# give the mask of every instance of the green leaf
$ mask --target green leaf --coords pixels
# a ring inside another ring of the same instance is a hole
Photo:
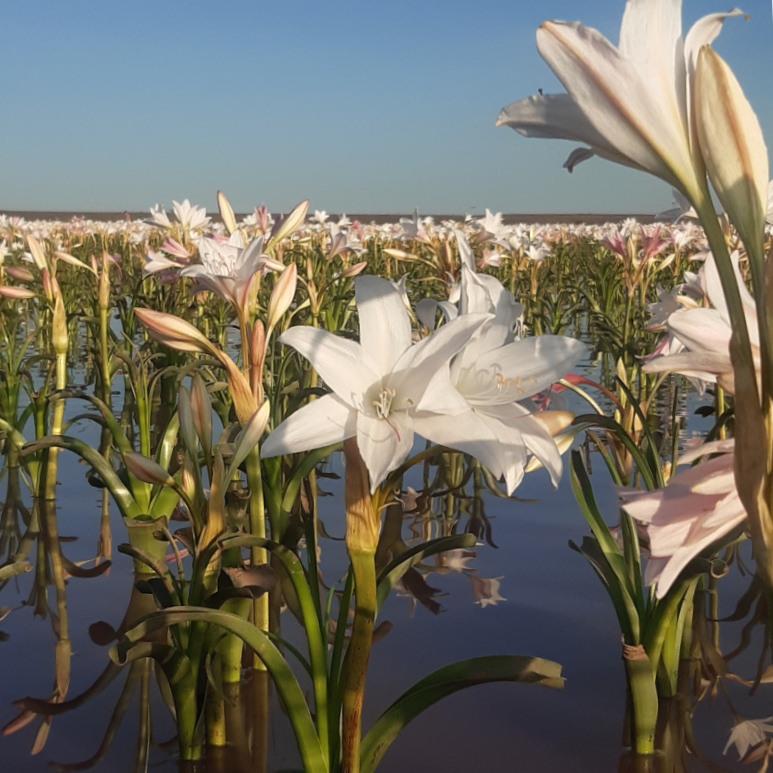
[[[276,686],[292,726],[307,773],[328,773],[328,765],[324,758],[317,733],[302,690],[288,664],[266,634],[255,626],[231,613],[192,607],[175,607],[146,616],[125,633],[129,642],[136,642],[154,631],[182,623],[203,623],[218,625],[242,639],[258,656],[264,663]],[[129,658],[129,647],[123,647],[119,644],[111,650],[111,657],[119,663]]]
[[[57,447],[74,452],[86,461],[100,476],[109,490],[124,517],[135,518],[144,515],[128,488],[124,485],[113,468],[98,451],[82,441],[68,436],[61,435],[45,437],[37,441],[26,444],[21,451],[22,457],[52,447]]]
[[[610,533],[609,529],[598,510],[592,488],[579,451],[573,450],[571,454],[571,484],[576,499],[611,570],[611,574],[607,576],[608,590],[615,606],[623,633],[630,632],[631,638],[627,643],[632,645],[640,643],[640,615],[639,610],[642,605],[636,601],[636,591],[629,573],[629,569],[622,552]]]
[[[361,773],[373,773],[391,744],[406,725],[423,711],[441,699],[458,691],[475,685],[505,681],[538,684],[555,689],[562,689],[564,681],[561,677],[561,666],[554,662],[526,656],[490,656],[463,661],[439,669],[416,684],[389,707],[362,740],[361,751]]]

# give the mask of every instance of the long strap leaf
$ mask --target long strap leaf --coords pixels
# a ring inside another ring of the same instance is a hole
[[[555,689],[562,689],[564,681],[561,677],[561,666],[554,662],[526,656],[491,656],[467,660],[444,667],[434,672],[416,684],[389,707],[363,739],[361,747],[361,773],[373,773],[391,744],[406,725],[423,711],[441,699],[458,691],[474,685],[505,681],[538,684]]]

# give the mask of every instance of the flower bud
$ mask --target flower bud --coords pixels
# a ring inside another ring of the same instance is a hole
[[[220,190],[217,193],[217,202],[221,217],[226,228],[230,234],[233,234],[237,229],[234,213],[230,204],[224,194]]]
[[[696,108],[696,127],[702,153],[710,180],[730,220],[736,228],[751,260],[761,261],[768,196],[768,155],[760,125],[739,84],[730,68],[709,46],[704,46],[699,53],[695,78]]]
[[[205,384],[199,373],[194,373],[192,381],[192,388],[190,394],[190,400],[191,413],[194,427],[199,438],[206,458],[208,458],[212,447],[212,412],[211,401]]]
[[[33,259],[33,261],[37,267],[41,272],[44,270],[48,270],[48,263],[43,249],[39,242],[32,236],[28,234],[27,239],[28,247]]]
[[[0,286],[0,296],[15,300],[24,300],[36,297],[36,293],[25,288],[13,286]]]
[[[109,271],[108,256],[106,252],[103,252],[102,261],[102,269],[99,275],[98,302],[100,309],[108,310],[110,303],[110,288]]]
[[[292,263],[285,268],[276,281],[269,300],[267,314],[267,324],[268,336],[279,322],[292,303],[295,294],[297,283],[297,269],[296,264]]]
[[[66,355],[68,350],[68,336],[67,319],[61,294],[58,284],[52,277],[51,282],[53,283],[55,300],[53,319],[52,340],[54,350],[57,355]]]
[[[135,452],[126,452],[123,456],[124,463],[128,472],[140,481],[154,485],[170,486],[174,485],[174,480],[171,475],[153,460]]]
[[[274,232],[269,240],[268,247],[274,246],[292,234],[303,224],[308,210],[309,202],[306,200],[297,205],[293,211],[286,217],[278,222]]]
[[[5,269],[6,275],[18,281],[24,283],[30,282],[34,280],[33,274],[26,269],[20,266],[10,266]]]

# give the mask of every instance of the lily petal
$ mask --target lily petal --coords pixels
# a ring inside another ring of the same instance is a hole
[[[279,339],[281,343],[290,346],[307,358],[319,375],[336,394],[354,408],[359,408],[358,400],[377,380],[377,374],[364,362],[363,349],[360,345],[350,340],[313,327],[295,326],[286,331]]]
[[[268,437],[261,447],[261,457],[266,458],[320,448],[340,442],[356,434],[356,412],[337,396],[332,394],[323,396],[304,406],[284,420]]]
[[[414,431],[411,417],[404,411],[392,413],[388,419],[377,418],[358,412],[356,420],[356,431],[358,447],[369,471],[371,480],[371,494],[381,484],[388,474],[403,462],[413,447]]]

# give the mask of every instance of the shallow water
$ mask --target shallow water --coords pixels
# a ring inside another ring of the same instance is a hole
[[[491,654],[525,654],[560,662],[567,683],[561,692],[528,685],[503,684],[473,688],[445,699],[410,725],[389,750],[379,770],[390,773],[419,770],[458,773],[476,770],[610,773],[618,769],[625,712],[625,688],[618,627],[609,598],[584,558],[568,548],[569,539],[579,543],[588,530],[565,475],[558,490],[553,491],[545,471],[529,474],[516,493],[521,502],[485,496],[484,504],[496,548],[481,543],[466,572],[424,575],[444,612],[434,615],[408,595],[393,593],[378,618],[394,624],[387,636],[373,647],[367,685],[364,724],[366,729],[395,698],[432,670],[457,660]],[[33,585],[31,572],[12,581],[0,592],[0,604],[14,609],[0,624],[8,639],[0,642],[3,666],[0,684],[0,724],[5,724],[17,714],[10,702],[25,696],[48,697],[54,680],[54,636],[51,615],[41,620],[26,603]],[[89,638],[88,626],[102,620],[117,628],[123,617],[133,581],[131,561],[114,550],[110,573],[91,579],[70,578],[66,586],[73,652],[69,698],[78,694],[93,682],[108,662],[106,646],[98,646]],[[96,753],[126,677],[122,674],[106,691],[78,709],[53,719],[46,745],[36,757],[29,756],[38,722],[0,741],[2,771],[45,771],[51,762],[76,763]],[[84,468],[72,454],[60,455],[59,533],[76,541],[63,543],[62,550],[72,562],[93,559],[99,531],[101,492],[87,485]],[[712,706],[705,699],[695,711],[695,731],[701,752],[725,769],[740,769],[734,749],[721,756],[734,719],[721,693]],[[138,721],[138,700],[136,694],[98,771],[132,771]],[[289,725],[275,704],[269,731],[269,771],[297,767],[298,759]],[[340,481],[323,479],[320,486],[335,495],[320,499],[320,517],[331,537],[343,537]],[[770,714],[769,689],[764,685],[755,699],[747,699],[748,687],[729,683],[733,704],[740,716],[756,718]],[[729,616],[749,582],[735,566],[719,583],[719,616]],[[592,479],[600,508],[610,524],[616,520],[617,502],[600,459],[595,456]],[[322,541],[321,569],[328,584],[336,581],[345,568],[345,553],[341,541]],[[505,599],[494,605],[475,604],[475,578],[502,578],[499,592]],[[752,679],[763,642],[757,629],[750,647],[731,665],[736,672]],[[174,736],[174,726],[156,694],[152,713],[154,741],[165,742]],[[150,764],[152,770],[175,771],[173,751],[152,749]],[[739,640],[742,623],[722,624],[722,650],[731,650]],[[704,431],[710,423],[692,414],[700,399],[692,394],[687,409],[690,431]],[[300,629],[285,612],[283,635],[300,642]],[[125,528],[112,507],[114,546],[125,540]],[[409,526],[416,518],[405,516],[404,539],[414,538]],[[707,770],[693,757],[682,770]],[[421,489],[421,477],[415,472],[405,483]],[[74,400],[67,410],[70,416],[83,410]],[[49,585],[49,604],[55,610],[53,587]],[[570,398],[571,406],[580,412],[587,410]],[[586,375],[595,372],[588,362]]]

